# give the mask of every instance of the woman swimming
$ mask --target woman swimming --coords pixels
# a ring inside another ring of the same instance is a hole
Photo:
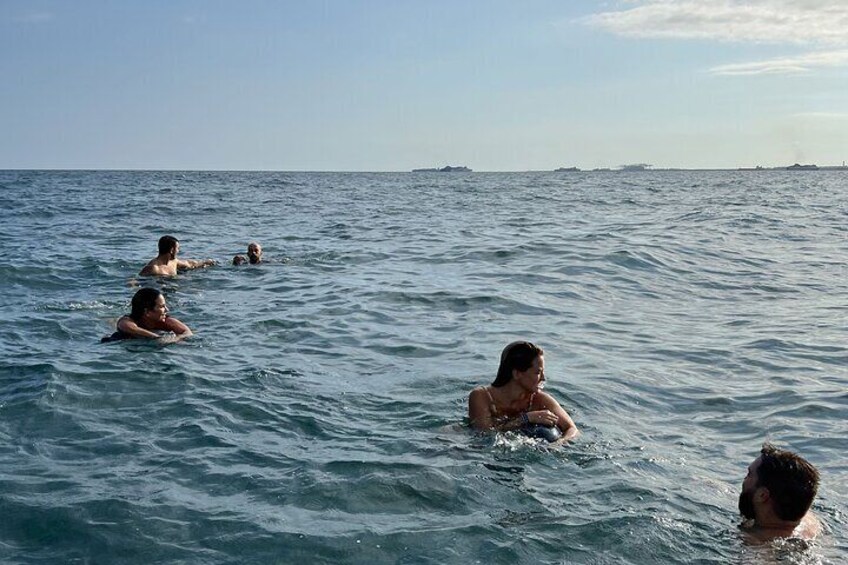
[[[159,332],[172,332],[178,340],[191,336],[192,332],[187,326],[177,319],[167,315],[168,311],[164,296],[159,290],[151,288],[142,288],[136,292],[131,303],[131,313],[120,318],[117,322],[117,331],[110,336],[102,338],[100,342],[107,342],[128,339],[158,339],[164,337]]]
[[[477,430],[524,431],[537,436],[539,426],[554,433],[544,435],[548,441],[573,439],[579,435],[579,431],[571,418],[553,397],[540,390],[545,379],[543,350],[530,342],[518,341],[510,344],[503,350],[496,378],[491,386],[475,388],[470,394],[468,403],[470,424]]]

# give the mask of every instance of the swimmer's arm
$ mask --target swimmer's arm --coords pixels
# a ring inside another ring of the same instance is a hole
[[[478,388],[473,390],[469,395],[468,404],[468,414],[471,425],[474,429],[481,431],[492,429],[493,425],[487,395],[483,389]]]
[[[189,337],[193,334],[189,327],[177,319],[172,317],[167,317],[161,325],[162,330],[170,331],[181,337]]]
[[[559,442],[567,441],[575,438],[579,436],[580,432],[569,415],[552,396],[544,392],[539,392],[537,396],[539,404],[545,409],[550,411],[557,416],[557,425],[563,433],[563,435]]]
[[[172,317],[168,317],[156,327],[169,332],[173,332],[174,335],[167,335],[159,337],[159,342],[163,344],[175,343],[193,335],[193,333],[188,326],[177,319]]]
[[[122,332],[135,338],[152,339],[157,339],[159,335],[143,328],[139,327],[135,321],[128,317],[122,317],[117,323],[117,329]]]
[[[202,260],[177,260],[177,269],[189,270],[208,267],[209,266],[215,265],[216,261],[213,259],[206,259]]]

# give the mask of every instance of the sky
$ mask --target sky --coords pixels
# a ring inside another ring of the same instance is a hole
[[[348,171],[404,171],[414,168],[464,165],[480,171],[550,170],[558,167],[613,168],[630,163],[649,163],[655,167],[722,168],[789,165],[796,162],[836,165],[848,160],[848,0],[521,0],[308,0],[300,1],[146,0],[142,2],[78,0],[0,0],[0,169],[138,169]]]

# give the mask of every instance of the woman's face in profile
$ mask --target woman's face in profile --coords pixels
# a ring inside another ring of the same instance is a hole
[[[145,321],[152,322],[150,323],[164,321],[168,312],[164,296],[160,294],[157,298],[152,308],[145,311]]]
[[[534,359],[533,363],[529,368],[524,371],[515,371],[514,376],[525,389],[531,392],[539,390],[541,383],[545,380],[544,369],[544,357],[540,355]]]

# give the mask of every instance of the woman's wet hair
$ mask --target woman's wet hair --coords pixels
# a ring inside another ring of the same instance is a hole
[[[503,350],[496,378],[492,384],[493,387],[500,387],[506,385],[512,378],[513,374],[513,370],[524,371],[531,367],[536,358],[544,354],[543,350],[537,346],[527,341],[518,341],[509,344]]]
[[[155,307],[157,299],[162,294],[159,290],[152,288],[142,288],[136,292],[131,301],[131,309],[130,318],[137,322],[139,322],[146,311]]]

